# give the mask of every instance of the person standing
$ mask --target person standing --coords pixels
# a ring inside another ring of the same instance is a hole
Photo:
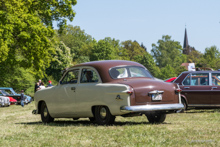
[[[24,90],[21,90],[21,106],[24,107]]]
[[[43,82],[41,82],[40,89],[44,89],[45,87]]]
[[[39,79],[39,86],[41,86],[43,82],[42,83],[41,79]]]
[[[47,81],[50,83],[46,86],[48,87],[52,87],[53,85],[52,86],[52,81]]]
[[[40,89],[39,83],[38,81],[35,85],[35,92]]]

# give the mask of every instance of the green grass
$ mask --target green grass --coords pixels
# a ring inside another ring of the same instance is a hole
[[[35,109],[34,104],[32,103],[23,108],[19,105],[13,105],[9,107],[0,107],[0,146],[11,146],[16,147],[20,146],[22,147],[29,146],[27,147],[36,146],[57,146],[61,147],[76,146],[96,146],[100,147],[107,146],[115,147],[128,146],[128,147],[135,146],[189,146],[220,146],[220,111],[216,109],[204,110],[191,110],[181,114],[169,114],[163,124],[149,124],[145,116],[126,118],[120,117],[116,117],[116,123],[112,126],[99,126],[90,122],[86,118],[75,121],[71,119],[55,119],[55,122],[48,124],[41,123],[40,115],[32,115],[32,110]]]

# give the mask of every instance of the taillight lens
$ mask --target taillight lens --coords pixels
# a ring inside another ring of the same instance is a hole
[[[132,95],[134,91],[133,92],[133,88],[129,86],[129,90],[126,92],[130,95]]]
[[[175,90],[177,91],[176,92],[180,93],[181,92],[183,91],[179,88]]]

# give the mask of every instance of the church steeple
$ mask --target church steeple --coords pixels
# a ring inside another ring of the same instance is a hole
[[[194,48],[190,47],[189,42],[188,44],[188,40],[187,31],[185,27],[184,43],[183,46],[183,54],[189,55],[193,50],[196,50]]]
[[[187,48],[189,46],[188,42],[187,31],[185,27],[185,31],[184,40],[183,49]]]

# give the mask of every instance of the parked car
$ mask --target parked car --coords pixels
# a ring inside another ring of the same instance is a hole
[[[171,77],[173,78],[169,78],[163,81],[167,82],[172,82],[178,77]]]
[[[119,60],[109,60],[105,61],[98,61],[83,63],[69,68],[62,76],[58,85],[50,88],[47,88],[37,91],[34,96],[35,100],[36,110],[33,110],[32,114],[41,114],[42,123],[48,123],[54,120],[54,118],[71,118],[75,119],[82,118],[88,118],[100,125],[108,125],[113,124],[115,120],[115,116],[121,116],[125,117],[145,115],[150,123],[162,123],[165,119],[167,113],[172,113],[183,108],[180,99],[179,101],[180,91],[177,84],[171,83],[167,83],[162,81],[156,80],[144,66],[135,62]]]
[[[8,97],[10,102],[10,106],[11,105],[17,104],[17,100],[13,99],[15,98],[9,97]]]
[[[10,101],[9,97],[1,96],[0,97],[0,106],[2,107],[6,106],[10,106]]]
[[[14,88],[6,87],[0,87],[0,90],[3,92],[0,92],[0,95],[3,95],[11,97],[16,100],[17,100],[17,103],[20,104],[20,98],[21,94],[16,93],[13,89]],[[32,100],[33,99],[29,96],[27,95],[23,95],[25,96],[25,103],[27,104],[31,102]]]
[[[220,107],[220,97],[219,99],[220,91],[220,71],[188,71],[181,73],[174,82],[174,83],[178,83],[180,87],[182,90],[181,96],[181,100],[184,105],[185,108],[182,110],[186,110],[188,108],[213,108]]]

